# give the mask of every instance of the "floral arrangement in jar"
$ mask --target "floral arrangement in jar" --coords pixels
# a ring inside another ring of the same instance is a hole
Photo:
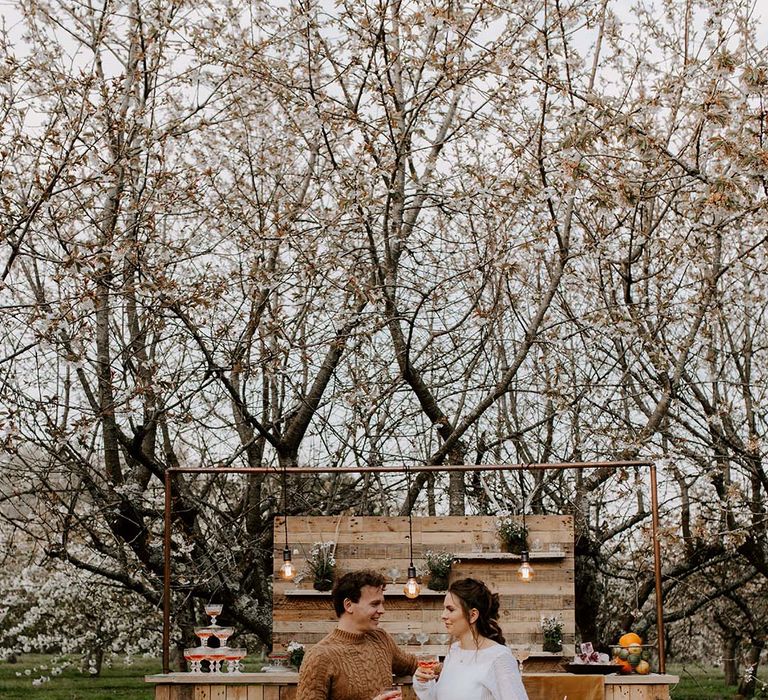
[[[542,650],[546,652],[551,652],[556,653],[562,651],[563,623],[561,618],[557,616],[545,616],[541,618],[541,624],[544,640]]]
[[[442,591],[448,589],[448,579],[450,572],[453,559],[453,554],[445,551],[436,552],[431,550],[427,550],[424,555],[427,568],[429,575],[429,588],[438,591]]]
[[[286,648],[288,655],[290,665],[299,670],[305,654],[305,649],[304,645],[294,640],[291,640]]]
[[[332,589],[334,581],[336,561],[335,558],[335,549],[336,545],[335,541],[329,541],[325,542],[317,542],[313,544],[306,562],[306,567],[307,573],[313,578],[313,586],[316,590],[323,591],[328,591]]]
[[[509,514],[499,516],[497,531],[500,541],[507,552],[520,554],[527,549],[527,543],[528,529],[516,517]]]

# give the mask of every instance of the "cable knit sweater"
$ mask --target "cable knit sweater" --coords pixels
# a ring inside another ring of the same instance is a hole
[[[392,675],[412,675],[417,665],[416,657],[401,651],[388,633],[379,629],[358,633],[347,632],[335,629],[308,651],[301,666],[296,700],[371,700],[378,692],[392,684]]]

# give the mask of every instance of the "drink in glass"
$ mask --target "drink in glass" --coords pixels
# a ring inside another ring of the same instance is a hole
[[[418,667],[426,671],[434,672],[439,662],[437,656],[432,654],[417,654],[417,661]]]
[[[204,606],[205,614],[211,617],[211,625],[215,625],[217,617],[221,614],[223,608],[222,604],[209,603]]]
[[[214,634],[214,630],[210,627],[203,627],[201,628],[195,628],[194,631],[195,635],[199,638],[202,646],[207,646],[207,640]]]
[[[239,673],[241,669],[241,661],[246,655],[246,649],[242,648],[230,648],[228,647],[224,649],[224,659],[226,660],[228,673]]]
[[[190,672],[195,673],[201,673],[201,663],[206,657],[207,649],[204,647],[196,647],[194,648],[188,648],[184,649],[184,657],[187,662],[190,663]]]
[[[213,630],[213,635],[220,640],[221,646],[225,646],[229,638],[234,632],[234,628],[230,627],[218,627]]]

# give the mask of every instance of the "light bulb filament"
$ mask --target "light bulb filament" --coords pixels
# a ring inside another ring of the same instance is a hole
[[[408,577],[403,589],[404,595],[409,598],[413,599],[419,596],[421,588],[416,578],[416,572],[415,568],[412,564],[408,569],[407,575]]]

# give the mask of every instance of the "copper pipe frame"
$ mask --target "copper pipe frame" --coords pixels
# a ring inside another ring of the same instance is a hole
[[[543,471],[549,470],[638,467],[650,467],[651,481],[652,522],[659,667],[660,673],[665,673],[665,655],[660,544],[658,535],[659,523],[656,467],[654,463],[645,461],[619,461],[613,462],[559,463],[540,463],[509,465],[435,465],[407,468],[416,472],[443,472],[516,471],[522,470]],[[164,674],[170,673],[171,546],[172,494],[172,473],[262,473],[282,473],[281,469],[270,467],[259,468],[237,467],[210,468],[172,467],[165,470],[164,551],[162,661]],[[374,473],[397,473],[406,474],[406,469],[402,467],[336,468],[297,467],[285,470],[288,474]]]
[[[652,525],[653,543],[655,588],[656,606],[659,667],[659,672],[663,674],[666,670],[665,655],[665,645],[663,617],[662,577],[659,532],[658,497],[657,488],[657,471],[655,463],[651,463],[650,468],[652,509]]]

